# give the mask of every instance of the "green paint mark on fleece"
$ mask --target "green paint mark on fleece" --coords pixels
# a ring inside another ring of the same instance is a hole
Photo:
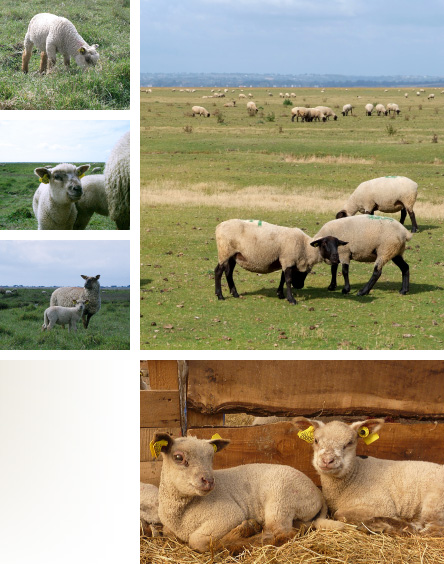
[[[258,227],[259,226],[262,226],[262,220],[251,220],[253,219],[247,221],[252,222],[257,222]]]
[[[366,216],[370,219],[377,220],[381,220],[396,221],[393,218],[380,216],[370,215]]]

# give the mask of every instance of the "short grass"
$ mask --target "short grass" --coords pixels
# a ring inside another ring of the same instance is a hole
[[[15,230],[38,229],[38,224],[33,211],[32,204],[34,194],[39,184],[38,178],[34,175],[34,169],[38,166],[42,166],[42,163],[5,163],[0,165],[0,191],[2,198],[2,204],[0,208],[0,229]],[[115,223],[108,217],[94,214],[91,219],[86,229],[101,230],[116,230]],[[91,170],[95,167],[104,167],[105,163],[91,163]],[[45,163],[43,164],[55,165],[59,163]],[[85,163],[73,163],[77,166]]]
[[[67,327],[64,331],[61,326],[56,326],[52,331],[41,331],[45,309],[49,306],[50,295],[55,288],[31,288],[27,289],[19,288],[17,294],[7,295],[0,295],[0,350],[128,350],[130,346],[130,301],[129,290],[113,289],[102,290],[102,303],[100,311],[91,318],[88,329],[84,329],[81,321],[77,325],[77,332],[69,333]]]
[[[442,349],[444,340],[443,287],[444,187],[442,159],[444,96],[436,89],[434,102],[415,95],[416,90],[380,89],[330,89],[323,94],[319,89],[294,89],[298,97],[286,106],[275,90],[270,98],[265,89],[250,89],[260,110],[256,117],[248,117],[244,101],[234,108],[222,107],[229,97],[238,98],[239,90],[221,99],[201,99],[210,89],[200,89],[195,94],[156,88],[151,94],[141,92],[141,349]],[[401,274],[395,265],[388,264],[370,296],[358,297],[355,292],[369,280],[373,265],[352,262],[350,270],[352,293],[344,297],[340,290],[328,292],[329,266],[318,264],[307,278],[305,289],[295,292],[298,303],[295,307],[275,296],[281,273],[261,276],[236,268],[234,276],[241,299],[231,298],[223,285],[226,300],[219,303],[214,294],[214,270],[217,260],[214,230],[218,222],[234,217],[260,219],[283,225],[303,227],[310,236],[335,215],[355,187],[364,180],[385,175],[405,175],[419,182],[419,197],[415,208],[420,230],[410,242],[404,256],[411,268],[411,290],[407,296],[400,296]],[[340,118],[326,123],[291,123],[291,106],[313,106],[322,104],[331,106]],[[365,116],[364,105],[368,102],[386,104],[393,101],[401,106],[401,115],[394,117]],[[210,118],[191,118],[191,105],[204,105],[212,114]],[[356,104],[355,116],[342,117],[339,112],[347,101]]]
[[[0,16],[0,24],[2,31],[0,47],[0,109],[50,109],[129,109],[130,93],[130,0],[81,0],[72,3],[59,1],[33,0],[33,2],[16,2],[12,0],[3,0]],[[72,59],[70,71],[65,71],[62,57],[58,53],[56,68],[50,75],[42,75],[38,72],[41,55],[35,49],[30,62],[29,74],[25,75],[21,70],[21,60],[23,49],[23,43],[30,19],[39,12],[48,12],[68,18],[75,26],[82,37],[90,44],[98,44],[100,57],[98,66],[83,72]]]

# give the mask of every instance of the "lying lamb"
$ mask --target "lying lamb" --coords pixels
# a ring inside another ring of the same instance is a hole
[[[159,497],[159,492],[157,487],[153,485],[140,482],[140,522],[141,534],[144,536],[159,536],[159,525],[161,524],[158,513]]]
[[[424,461],[398,461],[356,456],[357,438],[362,437],[369,444],[378,438],[378,432],[384,424],[384,419],[369,419],[348,425],[339,421],[332,421],[328,423],[302,418],[297,418],[292,421],[299,429],[307,431],[309,425],[308,441],[313,443],[313,464],[321,479],[322,490],[334,519],[353,524],[363,523],[365,527],[381,532],[391,530],[426,533],[439,531],[442,535],[444,524],[444,466]]]
[[[56,53],[59,52],[63,55],[65,67],[69,68],[71,56],[73,57],[78,65],[83,68],[87,68],[95,65],[99,58],[97,51],[98,45],[88,45],[80,35],[73,24],[66,18],[47,13],[41,13],[34,16],[30,21],[24,42],[24,51],[22,57],[22,70],[27,74],[29,62],[34,44],[41,53],[40,72],[44,73],[45,71],[49,73],[56,63]]]
[[[219,300],[223,300],[221,285],[222,274],[225,273],[230,292],[234,298],[239,296],[233,281],[233,271],[236,264],[251,272],[266,273],[282,270],[281,279],[277,294],[280,299],[284,298],[283,286],[285,281],[287,288],[286,297],[290,304],[297,304],[291,290],[291,285],[298,289],[303,288],[306,277],[314,264],[324,261],[331,265],[339,263],[338,247],[348,243],[331,236],[311,238],[298,228],[291,228],[279,226],[260,221],[233,219],[221,223],[216,228],[216,240],[218,252],[218,264],[215,270],[215,291]]]
[[[213,471],[213,455],[227,446],[230,442],[215,435],[211,440],[202,440],[192,437],[174,439],[166,433],[156,433],[151,445],[156,455],[162,453],[163,461],[159,492],[159,517],[164,526],[192,548],[201,552],[214,548],[234,548],[264,541],[276,544],[291,538],[293,521],[310,522],[316,519],[315,526],[323,527],[332,522],[325,520],[326,505],[319,490],[308,477],[292,467],[274,464],[248,464],[227,469]],[[256,534],[263,527],[265,533],[249,540],[242,538]]]
[[[56,324],[61,325],[64,329],[67,324],[68,326],[68,331],[77,331],[77,323],[82,317],[85,306],[89,302],[82,300],[74,300],[75,307],[49,306],[44,313],[44,322],[42,326],[42,330],[51,330]]]

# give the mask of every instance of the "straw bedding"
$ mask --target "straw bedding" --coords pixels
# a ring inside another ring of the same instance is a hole
[[[334,564],[338,563],[349,564],[444,564],[444,538],[440,538],[416,536],[400,537],[383,534],[366,534],[351,528],[345,531],[311,531],[290,541],[278,548],[270,546],[252,548],[235,557],[229,555],[227,551],[199,554],[180,542],[169,537],[141,538],[141,564],[216,564],[220,563],[257,564]]]

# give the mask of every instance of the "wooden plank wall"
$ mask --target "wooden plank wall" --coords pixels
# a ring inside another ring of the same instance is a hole
[[[188,404],[194,406],[189,412],[189,434],[208,439],[216,432],[232,441],[229,447],[215,456],[215,467],[220,468],[255,462],[268,462],[292,465],[305,473],[318,483],[318,478],[311,465],[311,446],[298,438],[296,431],[289,422],[250,427],[223,427],[221,412],[253,412],[257,414],[277,414],[315,416],[352,416],[357,414],[389,416],[378,441],[369,446],[360,441],[358,453],[383,458],[407,460],[427,460],[444,465],[444,362],[433,361],[189,361]],[[151,386],[176,386],[175,390],[157,389],[141,393],[141,480],[157,484],[160,476],[161,462],[151,460],[148,445],[156,429],[165,429],[174,436],[180,436],[179,410],[177,386],[177,365],[175,361],[148,361]]]

